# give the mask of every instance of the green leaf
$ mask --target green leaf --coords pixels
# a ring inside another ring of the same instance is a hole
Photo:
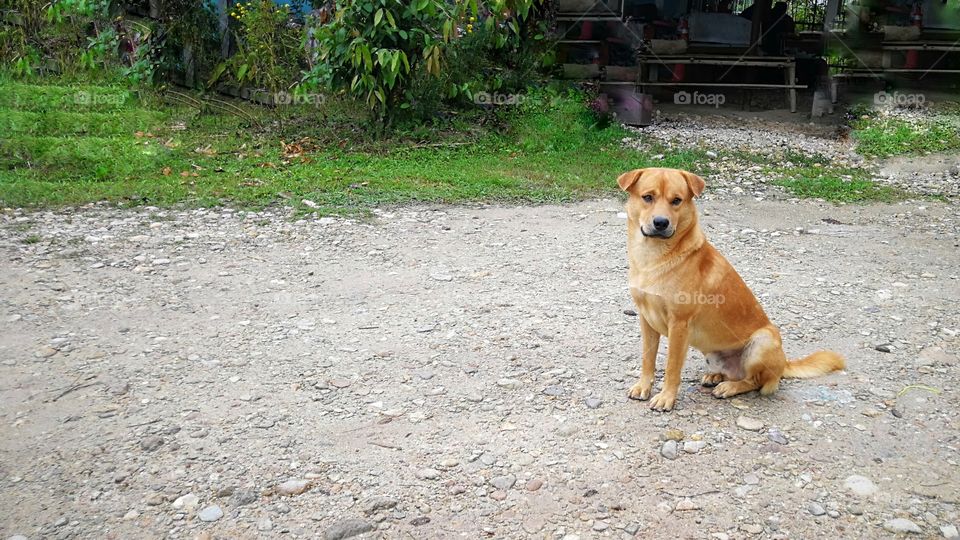
[[[383,8],[379,8],[381,9],[378,9],[374,17],[374,25],[375,27],[379,25],[382,20],[384,15],[384,11]]]
[[[242,82],[249,69],[249,64],[242,64],[238,70],[237,74],[237,78],[238,82]]]

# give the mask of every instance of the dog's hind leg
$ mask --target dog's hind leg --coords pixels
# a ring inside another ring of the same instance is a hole
[[[703,387],[714,387],[727,379],[723,372],[724,362],[722,355],[719,353],[707,353],[705,357],[707,373],[703,377],[701,383]]]
[[[742,368],[744,375],[741,380],[728,381],[719,383],[713,390],[713,396],[720,398],[726,398],[759,389],[762,395],[769,395],[777,390],[786,364],[786,358],[783,351],[779,333],[775,327],[769,326],[756,331],[751,337],[741,356]]]

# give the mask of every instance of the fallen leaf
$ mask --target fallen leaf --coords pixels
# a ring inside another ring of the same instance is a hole
[[[162,173],[164,176],[168,176],[172,174],[172,169],[169,167],[165,167],[162,169]]]

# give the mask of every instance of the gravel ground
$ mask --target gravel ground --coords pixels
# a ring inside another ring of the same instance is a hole
[[[838,207],[815,202],[763,201],[742,197],[706,199],[701,207],[708,236],[734,263],[783,332],[786,350],[793,358],[825,346],[848,356],[848,370],[817,379],[785,381],[775,396],[716,400],[698,386],[703,356],[691,352],[677,410],[663,415],[625,398],[639,371],[640,334],[626,287],[625,228],[619,200],[542,207],[408,208],[362,220],[325,218],[296,221],[283,214],[204,210],[112,209],[102,206],[52,212],[0,213],[0,375],[0,507],[3,538],[346,538],[356,534],[387,538],[821,538],[952,537],[960,523],[960,393],[957,389],[960,215],[957,205],[930,203]]]
[[[777,196],[778,188],[769,183],[777,178],[765,167],[756,164],[756,158],[788,168],[801,161],[814,161],[824,166],[844,169],[859,168],[868,171],[873,182],[894,187],[913,194],[943,197],[960,202],[960,152],[935,153],[922,156],[882,159],[866,158],[858,154],[848,129],[842,129],[833,124],[797,122],[795,117],[789,119],[777,117],[775,113],[749,113],[728,111],[724,114],[700,111],[692,115],[667,107],[652,126],[630,129],[637,135],[622,142],[627,148],[648,149],[652,143],[668,151],[695,149],[707,151],[711,158],[699,172],[712,178],[714,191],[737,195],[746,193],[761,197]],[[937,112],[896,109],[885,110],[884,114],[915,123]]]

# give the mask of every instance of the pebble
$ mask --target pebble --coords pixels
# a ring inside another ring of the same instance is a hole
[[[669,429],[661,435],[661,440],[666,440],[679,441],[684,438],[684,432],[678,429]]]
[[[39,348],[35,353],[35,357],[40,358],[48,358],[53,356],[57,354],[58,350],[52,347],[46,345]]]
[[[862,497],[867,497],[875,494],[878,490],[877,486],[868,478],[860,475],[851,475],[846,478],[844,482],[845,487],[856,495]]]
[[[157,435],[153,435],[145,438],[141,440],[140,445],[141,449],[145,451],[150,452],[157,450],[160,446],[164,444],[163,438]]]
[[[917,524],[910,520],[905,518],[896,518],[884,522],[883,527],[886,531],[898,534],[908,534],[906,533],[922,534],[922,529]]]
[[[173,508],[178,509],[182,509],[187,511],[191,510],[196,507],[199,503],[199,498],[195,495],[191,493],[178,497],[172,504]]]
[[[421,479],[430,480],[435,480],[440,478],[441,474],[438,470],[431,468],[426,468],[419,470],[416,474],[416,476]]]
[[[494,487],[500,490],[507,490],[511,488],[515,485],[516,481],[516,477],[513,475],[504,475],[495,477],[490,480],[490,484]]]
[[[200,520],[204,522],[213,522],[218,520],[223,517],[224,514],[221,508],[217,505],[210,505],[201,510],[197,515]]]
[[[693,500],[688,498],[684,498],[679,501],[675,507],[675,511],[688,511],[697,510],[701,508],[700,506],[693,502]]]
[[[660,453],[663,457],[667,459],[672,460],[676,459],[678,455],[678,444],[676,440],[668,440],[661,445]]]
[[[810,514],[814,516],[820,516],[825,515],[826,511],[823,506],[816,502],[812,502],[808,504],[807,509]]]
[[[263,518],[258,520],[256,526],[257,530],[263,532],[271,531],[273,529],[273,525],[272,521],[268,518]]]
[[[752,431],[760,431],[764,426],[763,422],[757,419],[741,415],[737,417],[736,421],[736,425],[741,428],[745,430]]]
[[[299,479],[290,479],[278,485],[277,490],[279,494],[289,496],[298,495],[304,493],[310,486],[310,481]]]
[[[778,444],[783,445],[787,445],[789,441],[783,433],[779,429],[775,427],[771,427],[768,431],[767,435],[769,440]]]
[[[399,501],[397,498],[389,496],[375,496],[365,501],[363,505],[365,514],[369,515],[374,514],[380,511],[392,509],[398,505]]]
[[[942,535],[945,539],[952,540],[960,538],[960,533],[955,525],[944,525],[939,527]]]
[[[502,378],[497,381],[497,385],[502,388],[511,389],[517,389],[523,386],[521,380],[510,378]]]
[[[707,443],[704,441],[686,441],[683,445],[683,452],[691,454],[697,454],[707,446]]]
[[[348,518],[336,522],[326,529],[324,536],[324,540],[341,540],[357,536],[374,530],[373,524],[358,518]]]
[[[544,482],[542,479],[537,478],[533,478],[526,483],[525,488],[528,491],[537,491],[543,486]]]
[[[559,386],[551,385],[553,386],[548,386],[544,388],[543,393],[550,396],[560,396],[564,394],[564,389]]]
[[[590,397],[585,400],[585,405],[590,409],[596,409],[600,408],[603,403],[602,399],[594,397]]]

